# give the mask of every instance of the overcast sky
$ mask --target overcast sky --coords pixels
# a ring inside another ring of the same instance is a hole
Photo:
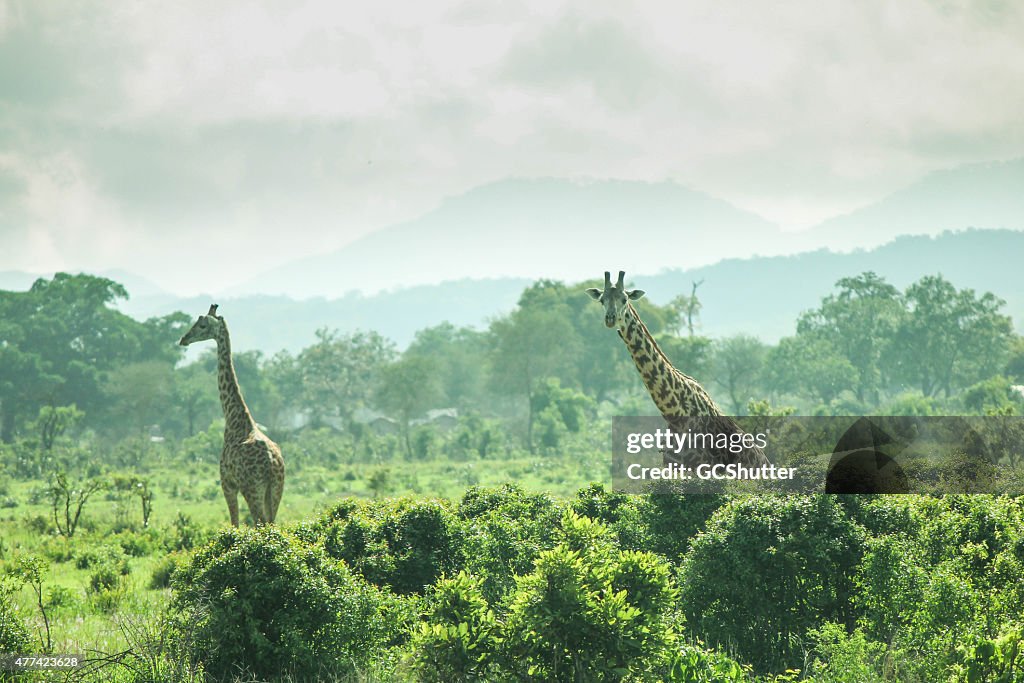
[[[725,199],[789,228],[800,228],[882,197],[934,169],[1024,155],[1024,2],[888,0],[769,2],[671,1],[657,3],[581,2],[280,2],[0,0],[0,269],[33,270],[127,268],[179,293],[216,290],[294,258],[339,247],[367,231],[418,215],[476,185],[506,177],[539,176],[671,180]]]

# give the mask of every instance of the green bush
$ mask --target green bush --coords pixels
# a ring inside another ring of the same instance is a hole
[[[778,671],[802,663],[802,652],[795,639],[825,620],[852,626],[853,575],[864,552],[865,529],[848,517],[834,496],[762,496],[734,500],[716,512],[706,528],[693,541],[681,567],[682,606],[689,628],[708,643],[735,653],[761,671]]]
[[[75,566],[79,569],[88,569],[103,565],[110,565],[118,572],[122,574],[129,573],[128,559],[123,553],[119,546],[100,545],[92,547],[87,547],[75,553]]]
[[[31,640],[29,632],[19,612],[13,596],[16,590],[16,583],[0,576],[0,653],[25,653],[31,650]]]
[[[180,553],[170,553],[159,560],[152,572],[149,584],[150,589],[160,589],[170,587],[174,573],[184,560]]]
[[[656,678],[668,668],[676,637],[670,613],[676,598],[667,563],[653,554],[617,550],[613,534],[605,525],[569,512],[562,521],[561,542],[552,549],[540,553],[533,572],[517,581],[517,590],[511,600],[505,630],[504,660],[509,671],[521,679],[557,681],[608,681],[643,677]]]
[[[983,495],[951,495],[938,498],[907,496],[875,499],[865,509],[865,518],[878,535],[869,541],[868,550],[857,570],[855,601],[859,624],[868,639],[888,643],[904,674],[924,680],[1001,680],[995,677],[968,679],[967,660],[976,656],[976,667],[994,665],[979,652],[964,650],[971,643],[997,642],[1002,625],[1012,622],[1024,611],[1024,541],[1021,499]]]
[[[473,550],[467,554],[466,571],[484,578],[483,591],[489,602],[494,604],[515,587],[515,577],[529,573],[541,551],[552,547],[562,512],[561,507],[545,494],[528,494],[512,483],[493,488],[473,487],[467,491],[458,507],[458,513],[467,522],[467,547]]]
[[[471,681],[491,679],[500,675],[497,659],[498,650],[501,642],[499,623],[483,595],[481,579],[461,572],[455,577],[438,582],[430,594],[424,620],[412,641],[414,666],[421,679],[436,681]]]
[[[355,508],[345,505],[334,508],[327,516],[335,521],[312,526],[323,531],[303,530],[302,535],[307,538],[320,536],[323,546],[330,556],[343,560],[370,583],[389,587],[399,594],[421,593],[425,587],[433,585],[442,574],[453,574],[463,567],[465,560],[465,536],[462,523],[453,513],[446,502],[435,500],[400,499],[395,501],[368,503]]]
[[[675,654],[671,663],[667,680],[673,683],[745,683],[750,680],[749,667],[745,667],[725,655],[713,650],[708,650],[698,645],[684,644]]]
[[[820,628],[809,630],[808,637],[813,642],[812,659],[808,672],[822,683],[869,683],[885,679],[885,669],[884,660],[888,647],[883,643],[868,640],[862,631],[856,630],[851,634],[841,625],[833,623],[825,623]]]
[[[261,678],[277,678],[288,675],[302,680],[343,674],[372,661],[387,646],[397,642],[408,624],[408,604],[369,585],[349,571],[345,564],[328,556],[321,548],[302,543],[291,534],[274,526],[226,530],[196,553],[189,562],[173,573],[174,606],[182,618],[182,629],[191,632],[191,656],[204,665],[206,672],[216,679],[236,676],[241,672]]]

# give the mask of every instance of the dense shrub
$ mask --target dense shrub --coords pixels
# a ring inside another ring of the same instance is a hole
[[[538,556],[534,571],[520,579],[509,606],[505,638],[507,667],[521,679],[559,681],[606,681],[642,677],[658,678],[657,672],[667,669],[676,635],[670,616],[676,597],[667,563],[652,554],[618,550],[611,531],[598,522],[569,513],[562,521],[561,542]]]
[[[690,629],[710,643],[736,653],[760,670],[779,670],[802,663],[802,653],[794,639],[824,621],[834,621],[848,625],[854,621],[850,601],[853,590],[853,576],[864,551],[865,529],[848,517],[834,496],[768,496],[734,500],[714,514],[706,529],[694,539],[681,567],[682,606]]]
[[[501,672],[498,655],[501,639],[499,623],[483,595],[481,579],[461,572],[454,577],[437,582],[430,594],[424,620],[412,641],[415,669],[422,679],[436,681],[472,681],[499,677]]]
[[[31,641],[29,632],[22,618],[14,601],[15,583],[4,577],[0,577],[0,653],[22,653],[31,651]]]
[[[170,588],[173,575],[179,565],[183,563],[183,557],[177,553],[171,553],[161,558],[153,569],[149,583],[149,588],[154,589]]]
[[[465,554],[463,525],[444,501],[400,499],[396,501],[366,503],[357,507],[344,506],[336,508],[326,515],[333,521],[319,526],[322,531],[303,530],[304,538],[319,537],[328,554],[345,562],[368,581],[376,585],[389,587],[399,594],[421,593],[426,586],[433,585],[442,574],[453,574],[463,567]]]
[[[346,672],[369,663],[408,628],[408,608],[402,601],[361,581],[344,564],[328,556],[321,548],[304,544],[280,527],[230,529],[196,552],[190,562],[175,571],[172,581],[175,592],[173,602],[192,638],[191,653],[214,678],[227,678],[244,672],[264,679],[290,675],[303,680]]]
[[[458,513],[467,523],[467,547],[473,550],[467,554],[466,570],[484,578],[483,591],[489,602],[495,603],[515,587],[515,577],[529,573],[541,551],[552,548],[562,513],[561,507],[545,494],[528,494],[516,485],[507,484],[494,488],[474,487],[467,491],[458,507]]]
[[[859,623],[868,638],[889,644],[907,676],[928,680],[949,678],[955,670],[966,676],[968,660],[976,655],[974,669],[997,666],[998,662],[965,650],[965,643],[997,642],[1003,625],[1024,613],[1024,586],[1019,578],[1024,574],[1024,540],[1020,499],[980,495],[933,497],[911,496],[874,499],[867,508],[869,522],[877,531],[856,573],[857,590],[854,597]]]
[[[821,683],[858,683],[884,680],[886,676],[885,657],[888,649],[885,644],[869,640],[862,631],[857,630],[850,634],[843,625],[832,623],[825,623],[819,628],[810,630],[807,635],[813,644],[811,661],[807,672]]]

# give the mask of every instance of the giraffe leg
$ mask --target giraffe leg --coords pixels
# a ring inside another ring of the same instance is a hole
[[[274,488],[273,481],[268,481],[264,491],[264,510],[266,517],[266,521],[270,523],[274,522],[276,514],[276,509],[274,505]]]
[[[278,461],[277,466],[271,469],[271,481],[268,487],[268,496],[270,500],[267,509],[270,521],[275,521],[282,497],[284,482],[284,472],[283,461]]]
[[[229,512],[231,524],[235,527],[239,526],[238,491],[230,487],[222,481],[222,491],[226,500]]]
[[[243,495],[248,505],[254,524],[258,526],[266,523],[267,519],[264,509],[264,496],[261,492],[250,490],[244,490]]]

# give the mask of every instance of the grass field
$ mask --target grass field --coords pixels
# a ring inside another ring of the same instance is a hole
[[[0,575],[14,572],[22,559],[35,556],[46,561],[41,577],[43,603],[52,641],[51,652],[109,654],[123,651],[169,600],[170,588],[153,582],[154,573],[166,568],[168,558],[188,551],[228,525],[227,509],[220,488],[217,462],[214,457],[204,462],[147,462],[137,473],[148,480],[154,495],[151,515],[144,529],[140,501],[115,490],[99,491],[85,503],[76,532],[70,539],[57,534],[46,482],[3,479],[0,497],[8,506],[0,510]],[[456,500],[470,487],[514,482],[527,489],[566,498],[590,482],[607,480],[608,457],[598,445],[576,441],[563,452],[532,455],[519,450],[488,458],[467,458],[456,461],[441,457],[409,461],[396,452],[370,463],[352,462],[335,466],[308,463],[308,444],[282,442],[288,468],[285,491],[277,522],[286,526],[309,519],[346,497],[367,498],[401,496]],[[41,644],[47,631],[33,586],[25,583],[14,596],[22,616],[26,616]],[[244,501],[239,501],[244,523],[250,523]],[[116,579],[106,576],[116,568]]]

